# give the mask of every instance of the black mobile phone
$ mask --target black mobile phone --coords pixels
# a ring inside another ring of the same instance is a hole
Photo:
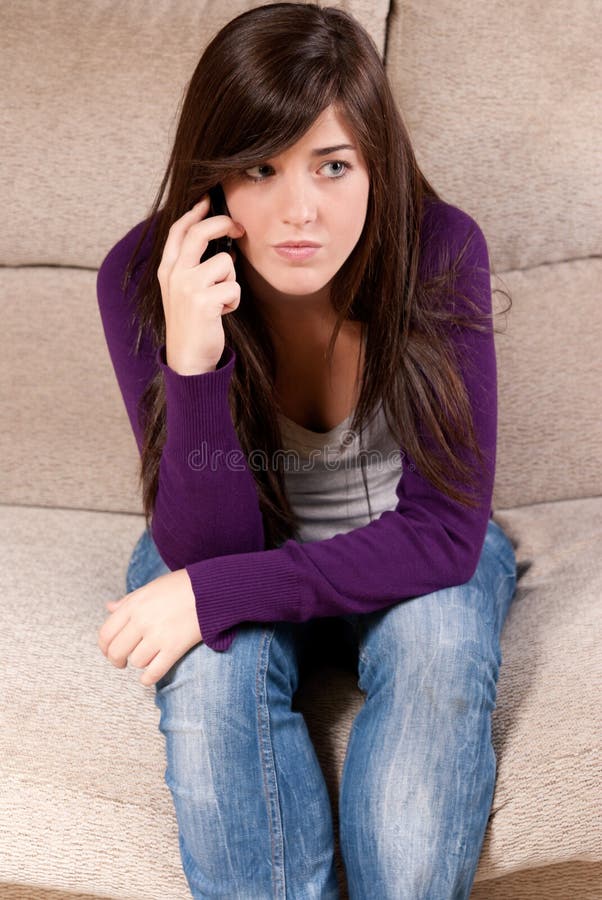
[[[220,183],[209,190],[210,202],[210,208],[208,216],[221,215],[229,215],[224,193]],[[203,261],[220,252],[231,250],[233,240],[230,236],[226,235],[214,240],[209,241],[207,248],[200,261]]]

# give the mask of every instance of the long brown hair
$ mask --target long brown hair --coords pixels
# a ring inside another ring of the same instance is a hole
[[[426,479],[450,497],[472,508],[480,501],[470,492],[476,482],[476,461],[467,464],[457,448],[465,448],[483,465],[484,457],[476,441],[469,401],[449,338],[451,323],[486,330],[477,305],[466,296],[469,312],[464,316],[450,309],[449,296],[471,239],[454,255],[442,248],[435,270],[427,276],[419,272],[421,223],[426,202],[441,199],[419,168],[377,48],[368,34],[353,17],[340,9],[313,4],[277,3],[245,11],[222,28],[205,48],[185,92],[173,147],[162,183],[124,276],[122,287],[125,291],[136,267],[137,254],[152,226],[154,231],[146,263],[135,293],[139,345],[143,330],[149,328],[157,347],[165,341],[165,321],[157,273],[169,227],[209,190],[232,175],[284,151],[302,137],[325,108],[331,105],[341,113],[358,143],[369,170],[370,188],[365,224],[359,241],[332,281],[330,299],[337,317],[326,355],[330,363],[339,330],[346,319],[360,320],[366,343],[360,393],[350,428],[360,434],[380,402],[393,434]],[[274,392],[275,356],[270,333],[239,267],[236,275],[241,287],[241,302],[236,311],[222,318],[226,343],[237,354],[227,402],[245,456],[260,450],[264,459],[280,459],[281,435]],[[166,435],[165,395],[162,372],[158,369],[141,398],[140,416],[145,430],[139,471],[146,525],[150,523],[158,485],[159,464]],[[266,550],[297,534],[297,521],[287,496],[281,464],[253,469],[263,521]]]

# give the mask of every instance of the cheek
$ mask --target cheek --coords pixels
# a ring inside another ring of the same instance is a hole
[[[341,219],[341,230],[348,236],[359,233],[362,229],[365,218],[365,212],[363,207],[360,202],[350,203]]]
[[[364,197],[357,197],[357,199],[349,203],[345,207],[340,213],[338,219],[338,230],[345,245],[355,245],[361,234],[365,223],[367,209]]]
[[[229,215],[233,220],[241,223],[245,228],[249,227],[253,207],[243,186],[238,185],[234,186],[224,186],[224,194]]]
[[[244,255],[248,257],[252,255],[256,244],[253,235],[253,231],[249,229],[249,225],[242,222],[246,230],[244,235],[236,241],[236,245]]]
[[[235,221],[240,223],[245,228],[245,232],[241,238],[236,240],[237,245],[244,249],[257,244],[258,236],[266,233],[266,229],[262,227],[261,220],[256,209],[251,208],[249,204],[238,202],[232,202],[232,205],[228,204],[231,218]]]

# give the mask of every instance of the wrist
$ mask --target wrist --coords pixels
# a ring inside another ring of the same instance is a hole
[[[216,371],[216,364],[208,362],[198,362],[190,363],[184,360],[171,355],[166,346],[163,354],[165,363],[171,370],[177,374],[185,376],[192,376]]]

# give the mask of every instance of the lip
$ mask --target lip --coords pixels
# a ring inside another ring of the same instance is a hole
[[[276,245],[273,247],[278,255],[290,261],[302,261],[313,257],[320,249],[321,245],[309,242],[302,242],[300,243],[292,243]]]
[[[286,241],[273,246],[278,247],[311,247],[318,248],[321,246],[319,243],[308,241]]]

